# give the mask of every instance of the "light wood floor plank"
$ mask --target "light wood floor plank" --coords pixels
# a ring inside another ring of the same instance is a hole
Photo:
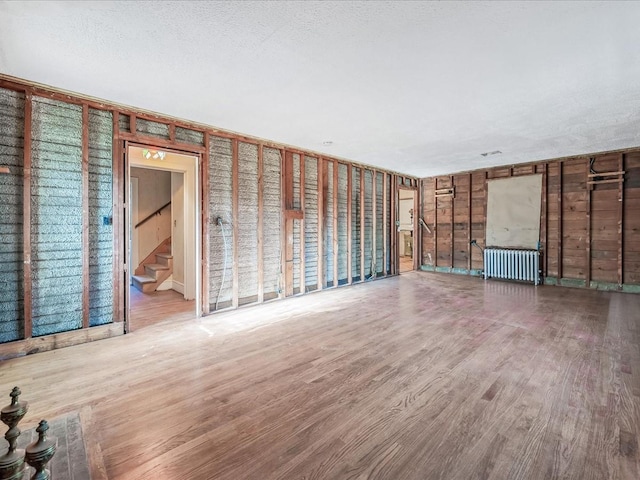
[[[0,387],[7,393],[18,384],[31,409],[22,427],[34,426],[40,419],[80,411],[95,478],[221,480],[256,479],[454,479],[595,479],[637,480],[640,476],[640,295],[511,284],[450,275],[411,272],[400,276],[217,314],[201,319],[190,319],[191,306],[168,296],[137,310],[138,327],[124,336],[1,362]],[[159,311],[167,314],[166,321],[156,322]]]

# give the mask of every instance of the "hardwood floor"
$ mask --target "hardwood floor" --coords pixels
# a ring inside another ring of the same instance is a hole
[[[399,259],[399,273],[403,273],[414,270],[413,269],[413,258],[409,256],[400,256]]]
[[[214,315],[203,319],[153,326],[120,337],[6,361],[0,364],[0,386],[5,393],[18,384],[31,406],[25,428],[39,420],[79,410],[95,479],[429,479],[630,479],[640,479],[640,295],[511,284],[453,275],[411,272],[401,276]]]
[[[173,323],[185,320],[195,319],[195,300],[186,301],[183,295],[173,290],[156,291],[144,294],[134,287],[130,287],[131,312],[130,325],[130,330],[135,330],[157,324],[167,322]]]

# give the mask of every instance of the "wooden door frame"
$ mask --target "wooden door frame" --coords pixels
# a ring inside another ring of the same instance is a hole
[[[204,183],[202,177],[207,173],[203,171],[204,156],[202,151],[168,147],[156,144],[151,140],[130,140],[124,139],[119,142],[117,155],[120,159],[120,168],[118,181],[123,182],[116,199],[117,207],[116,211],[123,213],[118,219],[120,233],[117,241],[120,260],[116,266],[118,283],[116,291],[120,292],[119,298],[114,298],[114,304],[116,304],[124,324],[125,333],[130,332],[130,295],[129,280],[131,265],[129,265],[128,239],[130,234],[130,207],[128,203],[129,197],[130,170],[129,147],[145,148],[164,151],[196,158],[195,173],[195,195],[196,203],[194,212],[196,225],[200,227],[195,239],[196,247],[196,267],[195,272],[196,278],[196,293],[199,297],[199,304],[197,300],[195,316],[199,317],[209,310],[205,308],[207,286],[202,270],[197,268],[198,260],[202,266],[207,258],[204,239],[208,234],[208,226],[203,215],[204,211],[203,207],[208,201],[208,193],[203,187]]]
[[[397,229],[399,220],[400,192],[402,190],[406,190],[413,191],[413,237],[412,262],[413,270],[417,270],[419,267],[419,259],[421,255],[421,237],[419,229],[418,231],[419,224],[418,220],[419,216],[419,190],[417,186],[409,186],[399,184],[396,189],[395,202],[395,214],[396,224],[392,226],[394,235],[396,236],[395,249],[394,256],[395,256],[397,272],[396,273],[400,274],[399,241],[398,242],[399,233]]]

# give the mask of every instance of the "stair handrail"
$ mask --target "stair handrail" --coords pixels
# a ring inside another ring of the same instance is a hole
[[[170,205],[171,205],[171,201],[170,201],[149,215],[144,219],[136,224],[134,228],[137,228],[149,220],[156,215],[160,214],[161,211]]]

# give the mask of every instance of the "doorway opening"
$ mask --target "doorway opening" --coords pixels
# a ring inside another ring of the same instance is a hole
[[[398,208],[397,237],[398,253],[399,257],[398,268],[399,273],[410,271],[415,269],[415,258],[417,245],[414,241],[416,225],[416,191],[414,190],[400,188],[398,191]]]
[[[198,190],[198,157],[165,150],[130,145],[127,149],[129,172],[127,237],[129,274],[127,329],[129,331],[162,322],[192,319],[200,316],[199,307],[200,277],[199,273],[200,237]]]

